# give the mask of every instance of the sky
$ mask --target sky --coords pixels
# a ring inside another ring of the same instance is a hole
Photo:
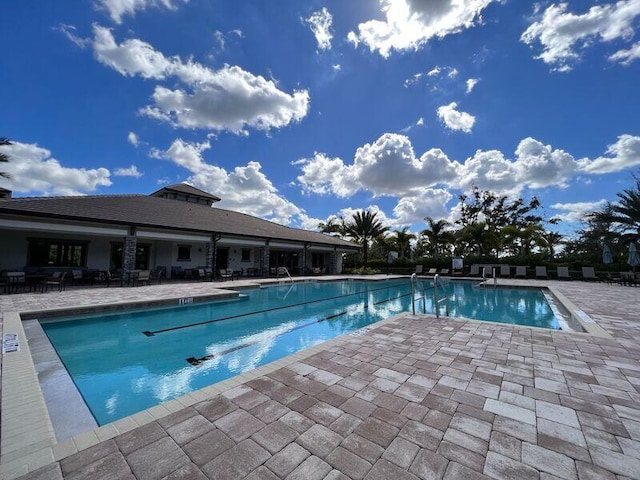
[[[512,0],[80,0],[55,1],[9,0],[2,2],[0,74],[0,137],[9,137],[15,144],[1,148],[12,160],[0,167],[13,178],[0,180],[0,187],[12,190],[14,196],[124,194],[149,194],[167,185],[186,182],[223,199],[214,206],[239,211],[291,226],[312,229],[334,216],[349,218],[356,209],[372,209],[390,229],[424,230],[424,217],[457,219],[458,196],[476,187],[508,196],[540,199],[546,217],[562,220],[548,229],[571,235],[585,212],[597,210],[634,182],[640,168],[640,0],[543,2]]]

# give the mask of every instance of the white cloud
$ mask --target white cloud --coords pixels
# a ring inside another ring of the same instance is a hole
[[[357,47],[361,42],[368,46],[371,52],[376,51],[386,59],[392,51],[416,50],[433,38],[442,38],[450,34],[457,33],[474,25],[481,22],[481,13],[493,0],[380,0],[381,10],[385,17],[385,21],[377,20],[370,20],[358,25],[358,33],[350,32],[347,38]]]
[[[187,87],[172,89],[157,85],[152,96],[154,103],[140,109],[140,114],[183,128],[203,128],[221,131],[226,130],[239,134],[246,134],[245,127],[268,131],[272,128],[280,128],[305,117],[309,108],[309,94],[307,90],[295,91],[291,94],[281,91],[274,81],[248,72],[237,66],[226,65],[216,71],[191,60],[184,62],[177,56],[167,58],[147,43],[134,38],[117,44],[110,29],[95,25],[94,51],[98,60],[125,76],[139,75],[143,78],[161,80],[177,76]]]
[[[105,10],[114,22],[118,24],[122,23],[122,17],[126,15],[134,16],[137,11],[141,11],[151,7],[164,7],[170,10],[176,10],[178,1],[170,0],[95,0],[98,9]],[[179,0],[179,1],[187,4],[188,0]]]
[[[114,171],[114,175],[117,176],[125,176],[138,178],[142,176],[143,175],[142,173],[138,171],[137,167],[134,165],[129,166],[131,167],[125,168],[119,168],[115,170]]]
[[[50,151],[35,144],[28,144],[14,141],[12,145],[2,147],[3,151],[11,158],[10,162],[3,164],[2,169],[11,175],[11,180],[0,179],[0,185],[16,192],[25,193],[38,193],[44,195],[80,195],[95,191],[100,186],[108,186],[112,184],[109,170],[105,168],[86,169],[82,168],[70,168],[62,166],[60,162],[51,156]]]
[[[306,217],[304,211],[282,196],[261,170],[261,163],[253,161],[248,162],[246,166],[238,166],[229,172],[222,168],[208,163],[203,159],[203,153],[211,147],[208,141],[201,143],[189,143],[177,138],[166,151],[152,149],[150,155],[154,158],[170,160],[175,164],[188,170],[191,174],[187,180],[196,187],[219,196],[222,200],[215,205],[218,207],[241,212],[267,219],[286,225],[304,221]]]
[[[437,66],[436,65],[433,69],[426,73],[426,75],[431,77],[436,76],[438,76],[441,72],[441,67]]]
[[[579,162],[583,171],[587,173],[598,174],[610,173],[632,168],[640,165],[640,137],[625,134],[618,137],[617,143],[609,145],[606,152],[610,156],[603,156],[592,160],[586,159],[580,160]]]
[[[480,80],[481,79],[468,78],[466,82],[466,93],[471,93],[474,88],[478,83]]]
[[[618,62],[624,66],[628,66],[636,60],[640,58],[640,42],[637,42],[628,49],[623,49],[616,52],[609,57],[609,61]]]
[[[628,41],[633,37],[634,31],[633,24],[636,17],[640,15],[640,0],[620,0],[615,3],[592,6],[586,13],[580,14],[567,12],[567,3],[553,4],[547,8],[540,19],[529,26],[521,37],[521,41],[531,46],[538,41],[542,47],[542,52],[536,57],[560,72],[571,70],[574,62],[580,59],[580,50],[599,42],[612,42],[616,40]],[[621,53],[620,57],[613,60],[633,60]]]
[[[309,18],[305,19],[305,22],[309,24],[311,29],[315,36],[318,45],[318,49],[323,50],[331,49],[331,41],[333,36],[331,32],[332,22],[332,16],[325,6],[322,9],[313,13]]]
[[[583,221],[586,215],[593,212],[601,209],[607,202],[604,198],[595,202],[556,203],[551,205],[551,208],[563,212],[552,217],[568,223],[577,223]]]
[[[140,144],[140,140],[136,133],[132,132],[129,132],[127,136],[127,139],[129,143],[135,147],[138,147]]]
[[[323,195],[333,194],[343,198],[352,196],[358,192],[368,192],[374,196],[385,196],[397,199],[394,214],[397,224],[416,223],[426,215],[442,219],[450,209],[446,205],[453,197],[452,191],[468,191],[474,186],[500,194],[519,195],[526,187],[532,190],[549,187],[567,187],[570,180],[589,175],[625,170],[640,164],[640,138],[622,134],[616,143],[608,147],[606,157],[577,160],[568,153],[529,137],[519,142],[512,160],[499,150],[478,151],[462,163],[451,159],[440,149],[432,148],[417,158],[409,138],[404,135],[385,133],[374,142],[357,149],[351,164],[338,157],[332,158],[323,153],[317,153],[311,158],[301,159],[293,164],[300,166],[301,174],[296,178],[305,193]]]
[[[420,117],[417,121],[406,127],[400,130],[401,132],[406,134],[415,128],[420,126],[424,126],[425,122],[423,117]]]
[[[124,76],[132,76],[139,75],[147,79],[163,79],[170,71],[173,66],[173,62],[155,49],[149,44],[137,39],[129,39],[118,45],[115,40],[110,29],[94,24],[94,40],[93,44],[94,52],[98,61],[112,68]]]
[[[440,119],[446,126],[448,128],[455,131],[462,131],[466,133],[470,133],[475,122],[475,117],[469,114],[469,113],[457,111],[457,102],[453,102],[448,105],[440,106],[437,110],[437,114]]]
[[[302,159],[295,163],[301,165],[302,175],[297,177],[304,191],[322,194],[333,193],[342,197],[349,197],[361,189],[369,191],[378,196],[386,195],[399,196],[413,189],[432,186],[453,180],[456,175],[456,169],[460,166],[455,162],[451,162],[441,150],[433,149],[416,158],[409,138],[403,135],[386,133],[371,144],[366,144],[356,150],[353,163],[347,166],[341,158],[330,158],[319,152],[311,159]]]

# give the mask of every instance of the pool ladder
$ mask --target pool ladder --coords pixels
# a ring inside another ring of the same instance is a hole
[[[440,318],[440,304],[444,302],[446,316],[449,316],[449,298],[446,294],[446,290],[438,274],[435,274],[434,279],[433,291],[435,312],[436,318]],[[426,313],[426,295],[416,298],[415,295],[417,278],[415,272],[411,277],[412,312],[414,316],[416,313],[415,305],[416,301],[422,300],[423,306],[423,313]],[[438,286],[442,291],[444,296],[440,297],[438,293]]]

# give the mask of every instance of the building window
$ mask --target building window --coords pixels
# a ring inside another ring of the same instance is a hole
[[[251,249],[242,249],[241,252],[241,262],[246,263],[250,262],[251,260]]]
[[[82,267],[86,266],[87,251],[87,242],[73,241],[49,240],[29,240],[28,261],[29,266],[36,266],[40,267],[53,266]]]
[[[177,261],[190,261],[191,259],[191,245],[178,245],[178,252]]]
[[[137,244],[136,248],[136,252],[134,265],[134,269],[143,270],[149,269],[149,263],[151,244]],[[119,242],[115,242],[111,244],[110,270],[120,270],[123,266],[123,243]]]

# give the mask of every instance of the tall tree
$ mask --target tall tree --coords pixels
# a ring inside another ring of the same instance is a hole
[[[367,211],[358,211],[353,214],[351,221],[345,223],[345,231],[346,235],[352,238],[356,242],[363,246],[363,257],[364,265],[368,266],[368,251],[371,240],[383,234],[389,230],[389,227],[384,227],[377,217],[377,212]]]
[[[9,146],[13,144],[7,137],[0,137],[0,147],[5,146]],[[5,163],[9,162],[9,156],[5,153],[0,150],[0,163]],[[6,172],[0,171],[0,177],[7,178],[7,179],[11,178],[10,174]]]
[[[410,255],[411,245],[411,240],[415,239],[416,235],[407,231],[409,227],[404,227],[400,230],[395,230],[390,238],[393,248],[397,249],[400,258],[405,258]]]
[[[550,259],[554,258],[556,254],[556,247],[564,243],[564,236],[558,232],[548,231],[543,231],[539,236],[539,242],[542,247],[546,249]]]
[[[320,232],[334,236],[343,237],[345,233],[345,229],[344,220],[342,217],[330,216],[326,223],[321,221],[318,225]]]
[[[421,233],[427,240],[431,252],[436,260],[445,247],[452,244],[455,239],[455,235],[450,229],[451,224],[445,219],[435,220],[431,217],[425,217],[428,226]]]
[[[635,184],[635,188],[626,189],[617,194],[618,202],[611,205],[611,210],[613,215],[612,219],[623,226],[630,230],[635,230],[636,233],[640,234],[640,176],[634,176]]]

